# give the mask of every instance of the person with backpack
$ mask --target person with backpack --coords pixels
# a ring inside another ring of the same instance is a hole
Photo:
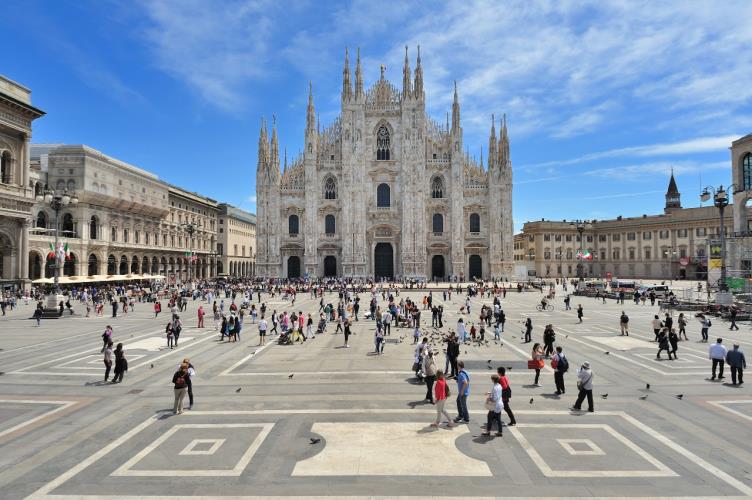
[[[192,409],[194,402],[194,397],[192,387],[192,378],[196,376],[196,372],[194,367],[191,363],[189,358],[184,358],[184,359],[178,369],[184,364],[188,365],[187,371],[191,382],[187,387],[187,392],[189,399],[189,404],[187,408],[188,410]]]
[[[554,371],[554,377],[556,389],[555,394],[560,395],[565,394],[564,374],[568,371],[569,365],[567,358],[563,353],[563,349],[560,345],[556,347],[556,352],[551,361],[551,366]]]
[[[436,373],[436,383],[434,387],[434,393],[436,408],[436,418],[435,422],[431,423],[431,427],[437,427],[440,425],[442,414],[447,420],[447,427],[453,427],[456,425],[445,408],[446,401],[450,394],[449,386],[446,382],[445,376],[443,371],[439,370]]]
[[[701,342],[706,343],[708,342],[709,333],[709,329],[712,325],[711,320],[701,313],[696,316],[696,317],[701,324],[701,332],[702,338]]]
[[[509,426],[516,426],[516,420],[509,404],[509,400],[511,399],[512,395],[512,391],[511,386],[508,379],[505,374],[506,369],[503,367],[498,367],[497,372],[499,376],[499,382],[502,388],[502,396],[503,408],[510,420]]]
[[[175,415],[183,413],[183,401],[191,382],[188,363],[183,362],[173,376],[172,381],[174,385],[174,401],[173,412]]]
[[[621,335],[624,336],[629,336],[629,332],[628,328],[629,318],[624,311],[621,312],[620,321],[620,325]]]
[[[124,374],[128,368],[127,359],[125,358],[125,354],[122,343],[118,343],[114,352],[115,360],[114,375],[112,383],[117,383],[122,382]]]
[[[470,378],[464,367],[464,362],[461,360],[457,363],[459,370],[457,377],[458,394],[456,402],[457,402],[458,415],[455,419],[455,422],[462,423],[469,423],[470,419],[467,407],[467,399],[470,393]]]
[[[177,347],[178,345],[178,341],[180,334],[182,330],[182,324],[178,315],[174,315],[174,318],[172,322],[172,327],[174,339],[174,346]]]

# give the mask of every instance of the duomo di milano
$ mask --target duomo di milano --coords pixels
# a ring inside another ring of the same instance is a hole
[[[352,80],[347,52],[343,72],[340,116],[322,131],[317,124],[312,89],[309,93],[303,154],[281,170],[276,123],[270,135],[263,124],[259,139],[256,181],[257,199],[257,275],[278,277],[331,276],[390,278],[513,278],[512,172],[506,123],[502,121],[498,137],[492,117],[486,168],[465,154],[456,85],[450,121],[444,127],[427,116],[419,48],[413,77],[406,48],[401,91],[385,79],[382,65],[380,78],[369,90],[364,90],[359,51]]]

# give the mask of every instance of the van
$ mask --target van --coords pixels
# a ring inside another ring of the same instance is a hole
[[[617,290],[619,289],[633,291],[636,287],[635,281],[617,280],[612,280],[610,284],[612,290]]]
[[[639,293],[642,295],[647,294],[654,293],[656,297],[661,298],[665,298],[669,294],[670,290],[668,286],[664,285],[644,285],[639,288]]]

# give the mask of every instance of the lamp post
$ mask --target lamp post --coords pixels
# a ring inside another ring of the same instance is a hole
[[[577,276],[579,281],[583,280],[583,266],[582,262],[583,254],[583,232],[587,229],[591,229],[592,225],[591,221],[587,220],[578,220],[580,219],[570,222],[570,228],[577,230],[579,237],[579,253],[577,267]]]
[[[714,205],[719,209],[720,221],[721,255],[721,276],[719,286],[720,292],[728,292],[728,287],[726,281],[727,276],[726,265],[726,243],[724,221],[724,212],[725,208],[729,203],[729,198],[728,193],[721,184],[717,189],[712,186],[705,187],[700,197],[701,201],[705,202],[709,200],[712,192]],[[733,183],[727,187],[730,190],[735,187]]]
[[[189,253],[188,276],[188,281],[190,285],[192,279],[192,275],[191,271],[193,264],[193,253],[192,249],[193,243],[193,236],[202,226],[200,222],[189,222],[181,224],[181,225],[188,234],[189,236]]]
[[[555,256],[558,261],[558,270],[559,278],[564,279],[563,272],[562,262],[563,254],[561,247],[559,247],[556,252]]]
[[[72,205],[77,205],[78,199],[75,193],[69,193],[65,189],[62,194],[58,194],[46,184],[43,192],[36,196],[36,201],[40,204],[48,205],[55,212],[55,237],[53,250],[54,258],[54,263],[53,267],[54,275],[53,280],[54,284],[52,293],[48,295],[47,300],[46,316],[51,317],[58,317],[58,300],[57,298],[60,293],[59,277],[61,266],[58,250],[59,240],[59,213],[65,206]]]
[[[664,252],[664,257],[668,259],[670,284],[672,284],[673,278],[673,261],[678,252],[674,250],[672,246],[668,246]]]

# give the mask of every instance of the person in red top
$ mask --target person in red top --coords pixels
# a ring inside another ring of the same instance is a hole
[[[438,427],[441,421],[442,414],[447,418],[447,427],[454,427],[455,425],[452,419],[446,410],[445,405],[448,394],[448,388],[443,371],[439,370],[436,373],[436,382],[434,386],[434,396],[437,414],[435,422],[431,423],[431,427]]]
[[[155,319],[156,318],[157,318],[159,313],[161,312],[161,302],[157,301],[154,304]]]
[[[511,397],[511,390],[510,386],[509,381],[505,374],[506,369],[503,367],[498,367],[497,370],[500,379],[499,382],[502,387],[502,396],[503,408],[506,413],[510,419],[509,426],[516,426],[516,421],[514,415],[509,405],[509,400]]]
[[[205,313],[202,306],[200,305],[197,312],[198,318],[198,328],[204,328],[204,317]]]

